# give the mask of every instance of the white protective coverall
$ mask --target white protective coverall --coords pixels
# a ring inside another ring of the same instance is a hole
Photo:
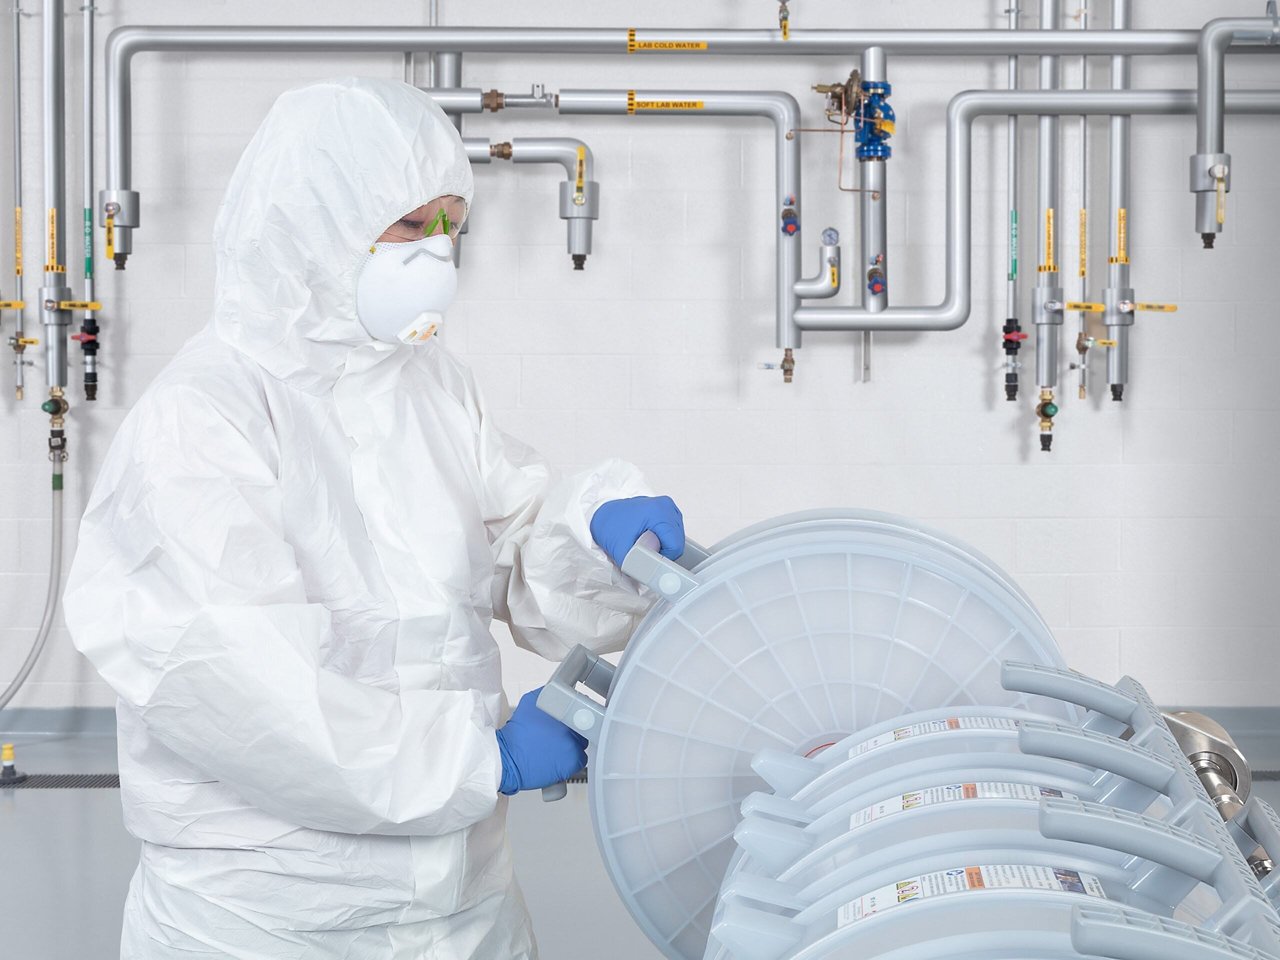
[[[536,956],[528,920],[510,868],[495,730],[506,713],[492,615],[509,622],[518,643],[554,660],[575,643],[617,650],[649,603],[591,541],[588,519],[602,501],[649,492],[635,468],[615,460],[561,483],[537,454],[494,427],[468,370],[437,341],[409,347],[372,341],[356,318],[356,274],[374,238],[405,213],[440,195],[472,196],[472,174],[457,132],[428,96],[400,82],[344,78],[289,92],[278,99],[237,165],[215,225],[217,280],[212,323],[184,346],[132,409],[110,448],[82,523],[64,606],[74,642],[116,692],[125,825],[144,843],[125,909],[122,955],[128,958],[519,958]]]

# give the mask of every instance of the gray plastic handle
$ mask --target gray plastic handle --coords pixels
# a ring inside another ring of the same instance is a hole
[[[1224,858],[1216,847],[1185,829],[1148,816],[1090,802],[1061,799],[1041,800],[1039,818],[1040,833],[1046,838],[1078,842],[1121,852],[1166,866],[1204,883],[1211,883]]]
[[[659,545],[658,536],[647,530],[627,554],[620,568],[622,572],[653,590],[669,602],[673,602],[699,586],[700,582],[684,564],[688,561],[692,567],[696,557],[706,558],[707,554],[698,546],[691,552],[687,542],[685,551],[679,562],[671,561],[656,551]]]
[[[536,702],[539,709],[565,724],[589,741],[593,741],[598,732],[604,713],[604,705],[576,691],[578,684],[583,684],[602,698],[606,699],[616,668],[581,645],[577,645],[569,653],[539,694]],[[543,802],[559,801],[568,793],[564,782],[543,788]]]
[[[1178,771],[1157,754],[1143,747],[1105,735],[1062,724],[1039,721],[1026,721],[1019,729],[1019,746],[1024,753],[1065,760],[1108,771],[1167,795]]]
[[[1112,957],[1118,960],[1258,960],[1263,954],[1259,950],[1206,929],[1191,926],[1186,923],[1118,905],[1073,907],[1071,934],[1072,945],[1083,955]]]
[[[1002,664],[1001,685],[1008,690],[1069,702],[1105,715],[1125,724],[1131,724],[1139,705],[1136,700],[1110,686],[1071,670],[1017,661],[1006,661]]]

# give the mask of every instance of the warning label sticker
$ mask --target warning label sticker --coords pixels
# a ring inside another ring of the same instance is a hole
[[[1020,721],[1002,718],[982,717],[964,717],[932,721],[901,727],[862,742],[850,750],[849,756],[852,758],[893,743],[918,737],[951,732],[969,730],[1017,731]]]
[[[1008,782],[976,782],[945,785],[902,794],[863,808],[850,817],[850,828],[855,829],[865,825],[905,811],[971,799],[1003,799],[1036,802],[1043,798],[1078,799],[1076,795],[1055,789]]]
[[[881,887],[841,907],[838,912],[838,926],[843,927],[902,904],[950,894],[982,889],[1020,889],[1072,893],[1106,900],[1101,883],[1095,876],[1068,869],[1025,865],[989,865],[965,867],[921,875]]]

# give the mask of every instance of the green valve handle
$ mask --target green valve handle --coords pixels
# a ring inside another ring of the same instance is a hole
[[[51,399],[43,402],[41,406],[42,411],[51,416],[58,414],[61,410],[60,405],[57,401]]]
[[[1043,415],[1047,418],[1053,418],[1058,414],[1059,408],[1055,403],[1047,402],[1042,406]]]

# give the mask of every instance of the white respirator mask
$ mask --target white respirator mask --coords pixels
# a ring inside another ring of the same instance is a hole
[[[379,242],[374,244],[359,271],[356,286],[357,317],[370,335],[378,340],[391,343],[421,343],[429,339],[443,322],[445,312],[454,299],[457,286],[457,276],[452,257],[453,245],[449,235],[439,234],[408,242]]]

